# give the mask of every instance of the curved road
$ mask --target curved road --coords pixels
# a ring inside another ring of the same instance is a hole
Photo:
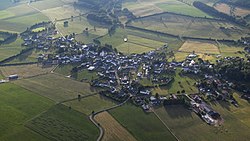
[[[114,109],[119,107],[125,104],[130,98],[130,97],[123,102],[119,104],[112,107],[101,110],[90,115],[89,114],[89,118],[94,125],[99,128],[100,133],[98,138],[97,141],[101,141],[104,135],[104,130],[102,126],[101,128],[101,125],[97,123],[97,122],[94,118],[96,115],[106,111]]]

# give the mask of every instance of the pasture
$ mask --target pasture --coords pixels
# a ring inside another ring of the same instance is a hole
[[[170,141],[174,141],[176,140],[168,130],[156,116],[152,113],[144,113],[142,109],[131,104],[125,104],[124,106],[114,109],[108,112],[117,120],[117,121],[131,133],[132,133],[136,140],[141,141],[149,140],[166,141],[166,140]],[[133,115],[134,116],[129,116],[129,115]]]
[[[107,112],[103,112],[95,116],[95,120],[104,128],[104,136],[102,140],[105,141],[136,141],[136,139],[122,126]]]
[[[182,47],[178,50],[182,52],[192,53],[194,51],[195,53],[210,54],[220,54],[220,52],[218,48],[215,44],[215,43],[208,42],[204,42],[194,41],[188,40],[181,46]]]
[[[249,29],[241,27],[238,26],[225,21],[221,21],[210,19],[203,19],[190,17],[186,16],[178,15],[167,13],[159,15],[141,18],[135,20],[128,24],[132,26],[159,32],[166,33],[182,37],[208,38],[217,39],[238,39],[246,35],[249,30]]]
[[[0,61],[1,61],[9,57],[17,54],[23,49],[25,49],[21,47],[21,45],[23,42],[24,41],[20,38],[19,37],[16,41],[9,44],[5,44],[0,46]]]
[[[107,108],[111,107],[115,105],[115,103],[106,98],[101,96],[98,93],[97,95],[91,96],[84,98],[80,99],[80,102],[78,99],[76,100],[71,101],[63,103],[64,105],[72,107],[74,109],[87,115],[89,115],[94,111],[96,112],[104,109]]]
[[[54,106],[44,113],[28,122],[26,126],[36,132],[50,139],[51,140],[70,141],[91,140],[96,140],[98,135],[98,129],[91,122],[86,115],[78,112],[65,106],[59,104]]]
[[[221,55],[225,57],[227,56],[231,56],[235,57],[237,56],[241,57],[245,57],[245,55],[238,52],[240,51],[240,52],[244,51],[244,48],[243,47],[239,47],[231,45],[224,44],[220,44],[219,46],[220,52],[221,50]]]
[[[1,70],[3,75],[6,77],[10,75],[16,74],[20,77],[18,78],[27,78],[39,75],[45,74],[50,72],[53,68],[54,67],[43,68],[36,65],[38,64],[34,64],[30,65],[24,65],[12,66],[8,66],[0,67],[0,71]]]
[[[29,139],[29,140],[44,141],[48,141],[46,138],[34,132],[33,132],[24,126],[24,124],[35,116],[49,109],[49,107],[53,105],[53,102],[48,99],[41,96],[37,95],[30,91],[24,89],[16,85],[10,83],[2,84],[0,86],[0,103],[1,107],[0,110],[1,114],[0,119],[0,140],[5,141],[21,141]]]
[[[59,102],[70,99],[77,98],[79,94],[83,95],[92,94],[96,92],[94,89],[92,89],[88,83],[82,83],[65,77],[58,74],[46,74],[48,75],[43,75],[31,78],[14,81],[14,83],[23,87],[38,94],[46,97],[54,101]]]
[[[227,4],[223,3],[219,3],[215,5],[214,8],[219,11],[229,15],[232,15],[239,16],[243,17],[249,14],[250,14],[250,10],[249,9],[245,9],[240,7],[231,6]]]
[[[203,121],[195,114],[191,111],[182,106],[169,106],[156,109],[156,112],[161,118],[170,128],[180,140],[191,140],[195,141],[206,140],[213,140],[218,141],[222,139],[230,141],[239,140],[239,139],[243,141],[248,139],[250,135],[248,134],[249,128],[249,115],[249,103],[241,99],[236,97],[239,103],[240,107],[236,108],[228,103],[213,103],[212,106],[216,111],[220,113],[224,121],[223,126],[215,127],[208,125]]]

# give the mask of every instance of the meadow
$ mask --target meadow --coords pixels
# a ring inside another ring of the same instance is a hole
[[[108,99],[97,94],[98,95],[91,96],[84,98],[83,98],[79,101],[78,99],[76,100],[63,103],[64,105],[69,106],[78,111],[87,115],[89,115],[94,111],[96,112],[113,106],[116,105],[116,104]]]
[[[248,140],[249,136],[248,132],[250,127],[249,124],[249,112],[249,103],[243,100],[236,96],[238,102],[240,106],[237,108],[232,105],[228,103],[215,103],[211,104],[213,109],[220,113],[224,121],[223,126],[216,127],[208,125],[194,113],[186,108],[182,106],[170,106],[159,108],[155,110],[156,112],[161,118],[170,128],[174,133],[181,140],[191,140],[195,141],[206,140],[213,140],[218,141],[222,139],[230,141],[239,140]]]
[[[190,17],[181,15],[178,15],[167,13],[158,15],[146,17],[137,19],[128,24],[129,25],[150,30],[155,31],[166,33],[182,37],[208,38],[217,39],[233,39],[233,40],[241,38],[241,37],[246,35],[249,29],[243,28],[225,21],[220,21],[209,19],[203,19]],[[224,29],[220,28],[222,27],[226,28]]]
[[[97,139],[98,133],[98,129],[91,122],[86,115],[78,112],[65,106],[59,104],[59,105],[54,106],[44,113],[28,122],[26,126],[36,132],[50,139],[51,140],[70,141],[91,140],[89,141],[95,140]]]
[[[179,50],[179,51],[184,52],[192,53],[194,51],[195,53],[212,54],[220,54],[220,52],[218,48],[215,44],[215,43],[210,42],[206,42],[192,41],[187,40],[181,47]]]
[[[141,141],[149,140],[166,141],[166,140],[170,141],[174,141],[176,140],[168,130],[161,122],[153,113],[144,113],[142,109],[133,105],[129,104],[125,104],[124,106],[114,109],[108,112],[124,127],[134,136],[136,140]]]
[[[42,68],[42,67],[36,65],[38,64],[32,64],[30,65],[24,65],[12,66],[8,66],[0,67],[0,71],[1,70],[3,75],[7,77],[7,76],[11,75],[16,74],[20,77],[18,78],[27,78],[35,76],[49,73],[53,68],[53,67]]]
[[[88,83],[82,83],[65,77],[58,74],[46,74],[48,75],[43,75],[31,78],[14,81],[14,83],[34,92],[38,94],[46,97],[54,101],[59,102],[70,99],[77,98],[79,94],[82,95],[92,94],[96,92],[94,89],[92,89]]]
[[[224,13],[230,15],[232,14],[236,16],[240,16],[243,17],[248,15],[249,13],[250,15],[250,11],[249,9],[245,9],[240,7],[234,7],[234,10],[231,10],[231,8],[228,4],[223,3],[219,3],[215,5],[214,8],[219,11]],[[230,10],[231,11],[233,12],[231,14]]]
[[[95,120],[104,128],[104,137],[101,139],[104,141],[136,141],[136,139],[122,126],[107,112],[103,112],[95,116]]]
[[[0,140],[5,141],[21,141],[29,139],[29,140],[44,141],[48,141],[46,138],[30,130],[23,125],[29,120],[41,113],[49,109],[54,103],[50,100],[41,96],[37,95],[30,91],[24,89],[16,85],[9,83],[7,84],[1,84],[0,87],[0,103],[1,107],[0,110],[1,114],[0,119]]]

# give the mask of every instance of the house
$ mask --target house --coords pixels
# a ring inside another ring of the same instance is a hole
[[[18,79],[18,75],[16,74],[12,75],[9,75],[8,78],[10,80],[17,80]]]

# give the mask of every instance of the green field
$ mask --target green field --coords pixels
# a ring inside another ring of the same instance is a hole
[[[205,19],[195,18],[184,16],[165,13],[166,14],[161,14],[156,16],[152,16],[134,20],[129,25],[154,31],[158,31],[160,32],[167,33],[178,36],[194,37],[199,38],[203,38],[224,39],[239,39],[243,36],[246,36],[249,30],[249,29],[232,24],[228,22],[222,21],[218,21],[209,19]],[[227,29],[220,29],[220,27],[224,27]]]
[[[70,106],[74,109],[87,115],[91,114],[93,110],[94,111],[96,112],[102,110],[103,110],[103,109],[111,107],[115,105],[116,104],[112,102],[106,98],[99,95],[93,95],[95,96],[85,97],[87,98],[82,98],[80,101],[76,100],[64,103],[62,104],[69,106]]]
[[[176,140],[171,134],[168,130],[161,122],[153,113],[147,114],[144,113],[142,109],[134,106],[130,104],[127,104],[123,106],[110,111],[108,112],[124,127],[139,141],[147,141],[151,140],[160,141],[166,141],[166,140],[170,141],[174,141]]]
[[[38,133],[52,140],[69,141],[74,141],[87,140],[92,141],[96,140],[96,139],[98,135],[98,129],[94,126],[96,125],[92,124],[86,115],[78,112],[65,106],[61,105],[57,105],[51,108],[46,112],[32,120],[27,123],[27,127],[28,127]]]
[[[46,75],[42,75],[37,77],[26,79],[18,80],[14,82],[14,83],[23,87],[27,89],[35,92],[40,95],[47,97],[52,100],[58,102],[74,98],[77,98],[78,94],[86,95],[95,93],[95,90],[91,88],[89,84],[87,83],[83,83],[67,78],[64,76],[53,74],[48,74]]]
[[[129,29],[124,29],[118,28],[115,33],[111,36],[107,35],[99,39],[103,45],[105,44],[109,44],[116,48],[117,48],[117,50],[124,53],[129,53],[127,52],[134,53],[140,53],[147,52],[151,50],[154,50],[162,46],[167,43],[169,45],[169,49],[172,50],[178,50],[182,43],[179,39],[166,36],[161,36],[156,34],[145,32]],[[124,38],[128,38],[128,42],[126,44],[123,40]]]
[[[218,112],[219,112],[224,120],[223,126],[216,127],[208,125],[203,121],[195,114],[189,110],[181,106],[167,106],[166,108],[162,107],[163,108],[156,109],[156,112],[161,118],[170,128],[180,140],[190,140],[194,141],[207,140],[217,140],[215,141],[222,140],[233,141],[238,140],[245,141],[249,139],[250,122],[249,121],[249,103],[237,97],[240,107],[238,108],[234,107],[233,105],[229,106],[229,104],[223,103],[211,105]]]
[[[63,75],[67,76],[71,75],[71,70],[73,69],[74,65],[69,64],[67,65],[59,65],[55,70],[55,72]]]
[[[18,38],[16,41],[9,44],[5,44],[0,46],[0,61],[5,59],[9,57],[17,54],[23,49],[25,49],[21,47],[22,42],[23,43],[22,39]]]
[[[8,83],[10,84],[1,84],[0,87],[0,106],[1,104],[0,113],[1,113],[0,120],[0,140],[5,141],[20,141],[27,140],[32,141],[30,140],[41,141],[47,141],[47,139],[40,135],[34,132],[33,132],[24,126],[25,123],[32,118],[37,115],[44,111],[45,111],[50,108],[49,107],[53,105],[53,102],[46,98],[37,95],[32,92],[31,92],[13,84]]]

